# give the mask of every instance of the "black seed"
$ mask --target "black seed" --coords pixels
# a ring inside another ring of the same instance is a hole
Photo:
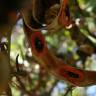
[[[35,47],[38,52],[42,52],[44,45],[42,41],[37,37],[35,39]]]
[[[79,78],[79,75],[75,73],[68,71],[65,72],[71,77],[74,78]]]

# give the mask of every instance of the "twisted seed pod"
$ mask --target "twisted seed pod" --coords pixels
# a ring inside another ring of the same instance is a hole
[[[43,29],[45,29],[49,31],[49,32],[53,32],[58,30],[62,28],[62,26],[65,27],[70,25],[71,24],[70,15],[69,8],[69,4],[68,0],[38,0],[40,1],[36,0],[34,0],[30,1],[30,5],[29,3],[25,8],[24,7],[21,11],[24,21],[33,31],[39,31]],[[47,26],[43,26],[44,23]]]
[[[50,72],[58,78],[66,81],[75,86],[87,86],[91,85],[96,84],[96,76],[95,78],[96,72],[94,71],[90,71],[74,68],[76,67],[72,67],[64,63],[64,61],[56,57],[47,47],[47,45],[44,37],[41,33],[41,32],[32,31],[24,22],[24,27],[25,33],[27,37],[29,44],[32,50],[32,52],[37,61],[41,64]]]
[[[33,2],[32,13],[34,18],[37,22],[46,23],[45,17],[47,10],[48,10],[53,6],[56,4],[60,4],[60,1],[58,0],[45,0],[47,1],[43,0],[38,0],[40,1],[36,0],[31,1]]]
[[[27,6],[26,4],[26,7],[21,10],[22,15],[25,22],[30,28],[31,25],[31,29],[35,31],[39,31],[44,28],[45,29],[51,30],[50,29],[50,27],[47,27],[51,24],[47,24],[45,18],[46,13],[49,8],[50,10],[50,6],[51,8],[56,2],[57,4],[59,0],[55,0],[51,1],[52,0],[45,0],[47,1],[43,0],[38,0],[40,1],[36,0],[32,0],[34,1],[30,1],[30,5],[29,2]],[[46,26],[44,27],[41,25],[46,24]]]

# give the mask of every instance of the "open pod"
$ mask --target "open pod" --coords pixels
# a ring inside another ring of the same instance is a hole
[[[35,31],[31,30],[24,22],[24,30],[28,40],[30,46],[32,50],[32,52],[37,61],[45,67],[48,71],[49,72],[56,76],[58,78],[62,80],[64,80],[75,86],[86,86],[96,84],[96,76],[95,78],[96,72],[94,71],[89,71],[80,69],[70,66],[69,65],[64,63],[64,61],[56,57],[48,48],[44,37],[40,31]]]

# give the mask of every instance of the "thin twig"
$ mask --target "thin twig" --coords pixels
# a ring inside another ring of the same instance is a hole
[[[70,91],[72,91],[73,86],[69,86],[65,94],[63,95],[66,96],[67,96]]]

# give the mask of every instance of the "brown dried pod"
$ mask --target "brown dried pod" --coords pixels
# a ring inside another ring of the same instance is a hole
[[[36,0],[33,0],[33,4],[32,11],[33,17],[38,21],[42,23],[45,23],[46,22],[45,18],[46,12],[47,11],[53,6],[56,4],[60,4],[60,0],[38,0],[40,1]]]
[[[6,90],[8,86],[9,80],[10,82],[10,69],[9,62],[10,64],[8,57],[8,56],[5,52],[1,52],[0,50],[0,94],[2,94],[2,92]]]
[[[28,26],[34,31],[39,31],[43,29],[46,29],[51,31],[55,31],[61,28],[61,27],[63,23],[63,27],[67,27],[65,26],[69,25],[70,21],[69,23],[70,19],[70,15],[68,3],[67,1],[69,0],[64,0],[60,2],[60,0],[38,0],[40,1],[36,0],[30,0],[30,4],[27,5],[26,3],[26,7],[21,10],[21,12],[23,16],[24,21],[27,25]],[[62,22],[64,23],[58,22],[62,19],[63,20]],[[63,16],[60,15],[62,12]]]
[[[69,8],[69,4],[68,0],[30,0],[30,4],[27,5],[26,3],[26,7],[21,10],[23,11],[21,11],[23,15],[24,21],[27,25],[28,26],[34,31],[39,31],[43,29],[45,29],[49,31],[49,32],[53,32],[58,30],[62,28],[63,27],[67,27],[72,24],[70,16]]]

